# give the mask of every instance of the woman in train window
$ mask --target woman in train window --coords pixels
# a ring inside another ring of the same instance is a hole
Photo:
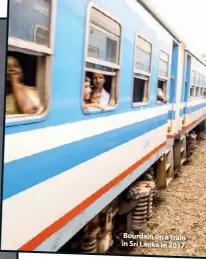
[[[85,111],[89,111],[90,108],[96,108],[101,110],[105,110],[104,109],[100,104],[101,92],[98,87],[92,90],[94,91],[92,91],[90,83],[91,82],[90,78],[86,77],[85,79],[84,86],[84,107]]]
[[[25,114],[35,114],[39,113],[43,111],[43,108],[40,102],[40,99],[37,93],[37,92],[36,88],[32,87],[25,86],[22,82],[23,78],[23,72],[21,67],[17,59],[13,57],[9,56],[8,58],[7,69],[7,79],[6,100],[6,115]]]
[[[111,99],[111,97],[110,93],[107,92],[104,87],[106,80],[104,75],[99,73],[94,73],[92,77],[93,85],[94,87],[99,88],[101,92],[100,99],[100,105],[104,107],[111,105],[112,107],[115,103],[115,101],[113,97]]]

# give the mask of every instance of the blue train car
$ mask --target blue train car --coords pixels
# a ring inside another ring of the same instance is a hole
[[[198,117],[204,120],[206,99],[197,99],[198,108],[194,108],[194,115],[189,117],[184,81],[189,80],[191,68],[188,64],[188,58],[193,58],[185,48],[180,39],[142,1],[128,0],[105,0],[84,0],[80,2],[75,0],[31,1],[20,1],[10,0],[9,55],[18,59],[24,74],[24,84],[34,87],[41,98],[41,110],[34,115],[7,113],[6,120],[2,219],[2,250],[19,250],[57,251],[125,190],[162,157],[164,164],[164,177],[157,176],[159,185],[166,186],[174,176],[173,167],[177,168],[184,159],[178,139],[182,139],[182,130]],[[91,107],[85,96],[85,76],[91,80],[92,90],[98,88],[101,82],[105,82],[100,91],[97,91],[97,95],[101,92],[101,110],[97,106]],[[202,75],[206,75],[202,64]],[[173,160],[173,147],[176,155]]]
[[[186,48],[185,53],[186,57],[185,66],[185,73],[184,77],[185,81],[183,86],[182,97],[182,105],[183,105],[182,109],[183,129],[186,134],[205,119],[205,109],[206,105],[205,101],[206,95],[206,67],[204,63],[196,57],[188,50]]]

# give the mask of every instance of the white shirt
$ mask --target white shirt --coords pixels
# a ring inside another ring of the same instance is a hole
[[[108,106],[110,101],[110,95],[103,87],[101,94],[100,101],[100,105],[103,106]]]
[[[159,97],[163,97],[164,99],[164,94],[161,88],[158,88],[157,91],[157,96]]]

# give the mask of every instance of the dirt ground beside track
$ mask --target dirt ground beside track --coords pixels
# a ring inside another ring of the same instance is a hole
[[[206,140],[199,142],[198,147],[188,163],[182,167],[180,174],[176,179],[171,182],[167,189],[163,190],[157,194],[155,194],[155,203],[152,217],[148,223],[148,227],[144,230],[144,234],[167,236],[173,235],[174,236],[182,236],[186,237],[186,241],[170,241],[174,244],[175,243],[174,247],[179,243],[180,247],[179,248],[136,248],[131,254],[152,255],[183,256],[197,256],[206,257]],[[151,242],[149,239],[145,242]],[[158,241],[156,242],[160,243],[163,241]]]

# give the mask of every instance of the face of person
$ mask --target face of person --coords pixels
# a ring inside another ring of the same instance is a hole
[[[85,82],[84,87],[84,100],[87,101],[90,99],[91,94],[92,90],[91,91],[90,83],[89,82]]]
[[[10,80],[12,76],[14,76],[18,78],[20,80],[22,77],[22,70],[18,61],[16,58],[8,56],[10,57],[8,57],[7,68],[7,80]]]
[[[103,88],[105,82],[105,78],[103,74],[94,73],[93,78],[93,84],[94,86],[99,88]]]
[[[95,93],[93,94],[92,94],[91,98],[91,102],[94,103],[95,103],[99,104],[100,102],[100,93]]]

